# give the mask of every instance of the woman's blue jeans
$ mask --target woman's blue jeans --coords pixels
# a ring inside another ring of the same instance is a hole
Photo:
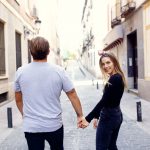
[[[120,127],[123,120],[122,113],[119,107],[115,108],[103,108],[100,115],[100,120],[97,128],[96,137],[96,150],[118,150],[116,143]]]

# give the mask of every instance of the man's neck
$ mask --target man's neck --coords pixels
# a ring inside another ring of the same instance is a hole
[[[47,59],[37,60],[33,59],[33,62],[47,62]]]

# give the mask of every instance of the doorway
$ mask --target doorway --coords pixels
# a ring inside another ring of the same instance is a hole
[[[127,50],[128,66],[128,78],[129,76],[132,80],[132,88],[137,89],[138,89],[138,67],[137,62],[138,64],[137,48],[137,32],[135,31],[133,32],[128,35],[127,36]]]

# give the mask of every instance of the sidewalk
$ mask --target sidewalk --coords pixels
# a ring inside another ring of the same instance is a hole
[[[17,127],[21,125],[22,121],[22,119],[20,113],[17,108],[15,102],[16,101],[12,101],[2,106],[0,106],[0,145],[2,141],[3,143],[3,140],[13,132]],[[13,124],[13,128],[8,128],[7,113],[7,108],[10,107],[12,108],[12,116]]]
[[[121,103],[121,107],[124,114],[125,114],[134,121],[135,121],[135,122],[141,129],[150,134],[150,117],[149,113],[150,109],[150,102],[140,98],[140,97],[137,96],[133,94],[125,92],[122,99]],[[142,122],[137,122],[137,115],[136,102],[140,102],[139,101],[141,102],[142,114]]]

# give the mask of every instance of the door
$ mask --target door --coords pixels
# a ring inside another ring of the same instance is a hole
[[[133,80],[133,88],[136,89],[138,88],[138,67],[137,63],[138,63],[137,46],[137,34],[135,30],[134,32],[133,32],[127,36],[127,53],[128,57],[127,55],[128,59],[128,77],[131,77]]]

